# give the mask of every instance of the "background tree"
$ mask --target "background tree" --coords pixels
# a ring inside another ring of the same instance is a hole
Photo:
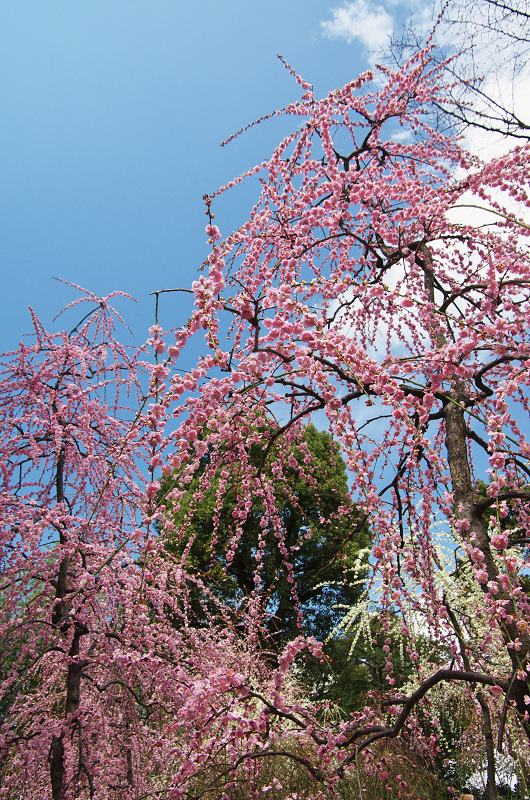
[[[188,538],[167,539],[167,550],[179,556],[186,552],[186,568],[201,579],[201,584],[235,609],[252,597],[259,598],[269,634],[268,646],[283,644],[298,634],[302,625],[305,633],[323,641],[331,634],[347,608],[357,601],[362,589],[364,569],[362,551],[369,547],[370,535],[366,525],[353,506],[348,489],[346,467],[337,447],[327,432],[320,432],[311,424],[303,431],[304,450],[293,446],[287,469],[274,483],[275,503],[281,528],[267,533],[263,549],[258,548],[264,514],[264,506],[256,500],[248,511],[233,556],[228,563],[226,553],[231,536],[234,509],[245,504],[249,498],[241,496],[237,484],[228,485],[224,495],[219,496],[219,478],[213,481],[198,503],[196,497],[200,490],[208,456],[204,456],[185,496],[180,499],[178,512],[169,506],[167,512],[178,527],[185,526]],[[264,452],[255,444],[250,452],[250,462],[258,469]],[[180,481],[178,475],[162,485],[162,495]],[[203,593],[196,605],[199,614],[203,616],[200,601],[208,607],[208,598]],[[259,563],[259,585],[253,580]]]
[[[435,26],[431,40],[435,46],[433,55],[439,63],[444,65],[448,84],[443,101],[435,101],[433,108],[437,127],[447,131],[462,132],[470,127],[514,139],[527,140],[530,136],[530,120],[525,107],[526,88],[529,76],[527,68],[530,49],[530,6],[527,0],[514,0],[507,3],[497,0],[472,0],[471,4],[458,0],[449,0],[444,3],[435,4],[431,24]],[[409,23],[394,35],[388,54],[392,63],[401,63],[424,44],[426,32],[424,18],[418,23],[412,15]]]

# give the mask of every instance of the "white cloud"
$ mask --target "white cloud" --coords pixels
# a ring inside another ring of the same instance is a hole
[[[518,118],[528,122],[528,98],[530,94],[530,66],[515,76],[492,70],[481,87],[484,95],[501,106],[506,105]],[[486,162],[506,155],[518,142],[499,133],[487,131],[470,125],[464,132],[461,145]],[[467,191],[460,199],[456,207],[448,211],[448,218],[452,223],[478,226],[492,225],[500,221],[499,215],[487,210],[488,202]],[[529,219],[528,208],[521,202],[516,201],[505,192],[498,190],[490,191],[490,196],[511,214],[526,221]],[[490,111],[488,105],[475,102],[475,110],[486,114]],[[526,235],[520,247],[528,249]],[[462,177],[464,173],[458,170],[455,177]]]
[[[321,27],[325,36],[329,38],[343,38],[350,44],[357,40],[370,50],[378,50],[388,44],[392,35],[394,24],[394,20],[384,7],[379,5],[369,4],[364,0],[354,0],[331,10],[332,19],[321,22]]]
[[[491,59],[494,65],[481,88],[484,95],[499,104],[500,108],[505,107],[526,123],[529,123],[528,100],[530,94],[530,70],[528,66],[516,75],[502,74],[501,68],[496,59]],[[499,133],[494,133],[482,130],[476,127],[469,127],[464,134],[463,146],[479,156],[484,160],[505,155],[514,145],[514,141]],[[486,104],[481,105],[476,102],[474,106],[478,112],[487,113],[489,109]]]

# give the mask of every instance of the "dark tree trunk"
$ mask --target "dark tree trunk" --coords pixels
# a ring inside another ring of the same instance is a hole
[[[446,443],[450,473],[452,481],[456,515],[469,523],[469,536],[473,546],[481,552],[483,557],[483,566],[487,573],[488,581],[496,583],[499,589],[493,594],[494,599],[506,601],[504,618],[499,627],[513,668],[513,678],[509,692],[509,699],[513,701],[528,739],[530,740],[530,723],[524,697],[528,691],[522,668],[526,665],[530,651],[530,636],[518,630],[515,623],[516,616],[513,602],[503,590],[498,582],[499,574],[491,552],[488,532],[475,501],[468,456],[466,427],[464,415],[469,400],[459,378],[453,380],[453,389],[445,404]],[[520,650],[516,650],[512,644],[518,638],[521,644]],[[482,586],[485,593],[489,591],[487,584]]]
[[[495,765],[495,757],[494,740],[490,713],[488,704],[482,692],[478,691],[476,696],[482,710],[483,719],[484,735],[486,747],[487,759],[487,775],[486,796],[487,800],[498,800],[498,795],[496,786]]]
[[[81,673],[87,662],[79,659],[79,643],[82,636],[88,632],[86,627],[76,623],[73,640],[68,655],[73,660],[68,667],[66,690],[65,717],[67,718],[76,712],[79,706],[80,695]],[[53,800],[63,800],[66,794],[66,769],[64,761],[64,732],[59,736],[53,736],[50,755],[50,775]]]

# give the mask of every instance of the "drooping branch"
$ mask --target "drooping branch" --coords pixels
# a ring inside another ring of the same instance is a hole
[[[356,745],[356,753],[346,759],[345,764],[353,761],[358,753],[365,749],[374,742],[383,738],[396,738],[402,730],[408,718],[418,703],[434,686],[443,681],[451,681],[494,686],[498,686],[506,691],[508,686],[505,682],[485,674],[447,669],[441,669],[429,678],[422,682],[421,686],[407,699],[395,699],[388,701],[394,705],[402,705],[403,708],[393,726],[370,726],[356,730],[342,743],[340,747],[348,747],[361,738],[367,737],[360,745]]]

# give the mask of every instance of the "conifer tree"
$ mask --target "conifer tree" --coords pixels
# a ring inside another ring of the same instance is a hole
[[[216,613],[208,600],[210,592],[236,611],[257,592],[267,624],[268,646],[276,647],[294,637],[302,630],[324,642],[348,608],[360,595],[370,537],[364,519],[356,512],[349,495],[345,462],[327,432],[319,432],[311,423],[304,431],[304,450],[292,447],[292,464],[274,486],[277,512],[281,530],[280,536],[270,533],[256,563],[264,507],[258,502],[254,503],[246,516],[242,534],[229,564],[225,557],[235,508],[245,505],[247,498],[240,496],[237,484],[227,486],[224,496],[219,494],[219,480],[212,481],[209,489],[198,503],[195,496],[209,456],[203,456],[198,470],[176,512],[169,504],[167,511],[178,527],[185,526],[187,537],[175,542],[168,538],[166,548],[175,555],[186,553],[186,569],[198,576],[209,592],[197,594],[196,609],[202,614],[202,605]],[[264,452],[255,444],[250,455],[251,462],[259,469]],[[177,474],[162,484],[162,496],[180,482]],[[258,562],[260,582],[257,586],[254,579]],[[304,467],[304,455],[310,454],[310,463]],[[278,547],[280,537],[285,553]]]

